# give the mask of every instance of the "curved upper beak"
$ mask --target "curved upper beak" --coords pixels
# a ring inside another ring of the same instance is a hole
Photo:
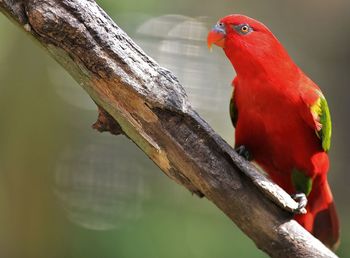
[[[226,31],[223,24],[216,24],[213,28],[208,34],[207,39],[208,48],[211,49],[213,44],[214,44],[222,48],[226,45],[225,44]]]

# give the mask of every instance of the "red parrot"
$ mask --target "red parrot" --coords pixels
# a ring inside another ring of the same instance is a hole
[[[329,167],[328,151],[331,143],[331,118],[327,102],[319,87],[296,65],[280,42],[264,24],[246,16],[237,14],[227,16],[221,19],[208,34],[208,44],[209,48],[214,44],[222,48],[237,74],[233,82],[234,91],[230,103],[230,111],[231,119],[235,128],[235,147],[241,155],[254,161],[267,172],[271,179],[299,201],[300,208],[306,208],[307,213],[294,215],[295,219],[307,230],[329,247],[335,250],[339,241],[339,223],[331,191],[327,179],[327,174]]]

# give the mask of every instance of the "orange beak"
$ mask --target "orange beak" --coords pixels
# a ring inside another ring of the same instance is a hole
[[[208,33],[207,40],[208,48],[211,50],[213,44],[214,44],[224,49],[225,43],[226,32],[223,24],[216,24],[212,30]]]

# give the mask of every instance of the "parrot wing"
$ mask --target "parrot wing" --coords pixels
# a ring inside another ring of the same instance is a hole
[[[318,88],[310,88],[306,91],[305,90],[301,96],[303,101],[307,106],[309,115],[303,116],[311,127],[314,129],[317,136],[321,141],[322,147],[324,151],[328,152],[330,148],[331,144],[331,137],[332,131],[331,118],[329,109],[328,104],[325,98],[321,92]]]
[[[321,140],[324,151],[328,152],[330,148],[331,142],[331,133],[332,129],[331,122],[331,118],[329,109],[328,104],[326,100],[323,95],[319,97],[319,98],[314,105],[314,110],[311,111],[317,113],[317,117],[318,121],[321,125],[321,127],[317,132],[316,130],[317,135]]]
[[[234,92],[233,90],[232,96],[230,101],[229,110],[232,123],[235,128],[237,123],[238,117],[238,112],[237,108],[235,104]]]

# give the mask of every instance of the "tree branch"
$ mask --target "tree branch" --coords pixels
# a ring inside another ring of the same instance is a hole
[[[143,52],[107,15],[93,0],[0,0],[0,10],[8,17],[24,29],[50,53],[77,81],[88,93],[99,107],[99,118],[93,127],[101,131],[109,131],[114,134],[124,133],[134,142],[172,179],[198,195],[208,198],[245,232],[256,244],[261,249],[273,257],[337,257],[332,252],[294,221],[290,212],[296,209],[297,205],[283,190],[260,174],[250,163],[241,159],[225,141],[217,135],[205,121],[193,110],[181,85],[173,74],[160,66]]]

